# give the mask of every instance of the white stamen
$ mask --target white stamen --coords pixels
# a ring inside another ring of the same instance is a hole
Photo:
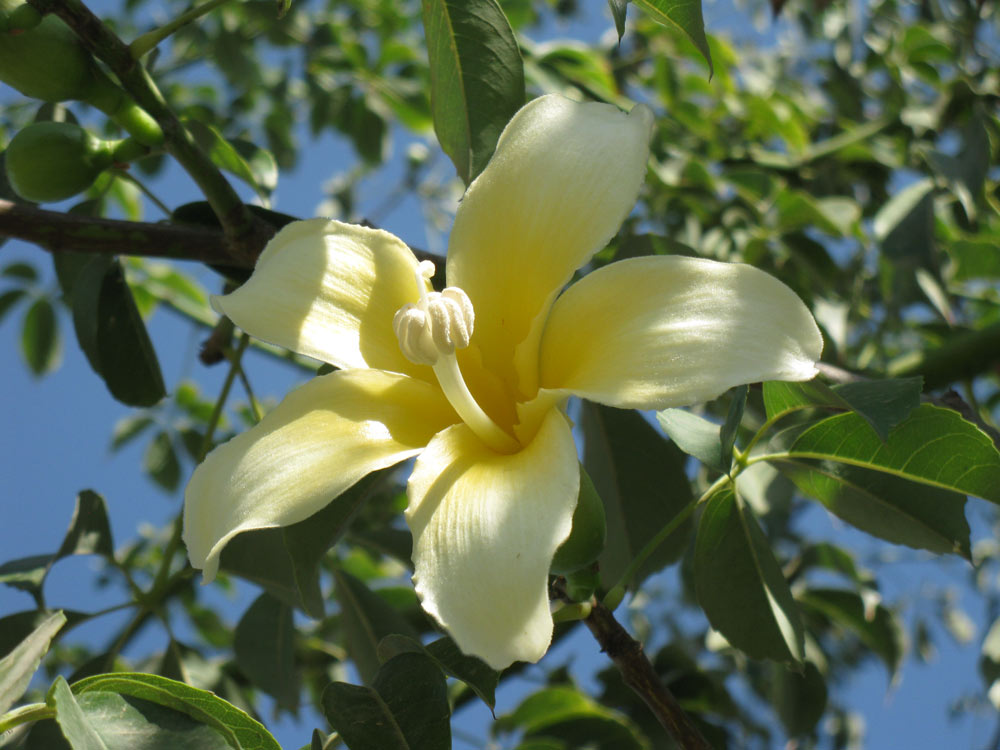
[[[431,261],[422,261],[416,269],[416,278],[421,300],[402,306],[394,316],[393,325],[402,353],[413,363],[432,365],[442,390],[463,421],[488,445],[501,452],[511,452],[519,447],[517,441],[495,423],[476,402],[464,381],[454,350],[468,347],[474,330],[475,315],[471,301],[462,289],[450,286],[441,292],[427,291],[428,281],[435,271]]]

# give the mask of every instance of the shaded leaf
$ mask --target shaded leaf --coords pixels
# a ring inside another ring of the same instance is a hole
[[[442,147],[452,160],[461,179],[468,184],[483,170],[492,155],[501,131],[516,111],[523,105],[525,96],[523,67],[517,43],[506,17],[496,0],[421,0],[431,76],[431,100],[435,130]]]
[[[342,536],[355,514],[384,476],[383,472],[374,472],[360,481],[321,510],[304,520],[287,527],[249,531],[237,535],[223,550],[220,565],[221,569],[258,584],[274,596],[292,606],[298,607],[314,618],[321,618],[324,613],[323,597],[319,586],[319,566],[328,549]]]
[[[607,525],[607,543],[599,561],[602,580],[609,587],[617,583],[639,551],[664,527],[686,508],[693,497],[684,469],[686,458],[676,446],[667,441],[638,413],[584,402],[580,422],[585,441],[583,464],[605,505]],[[631,585],[637,586],[648,576],[680,558],[686,547],[691,527],[687,519],[655,550],[641,567]]]
[[[114,258],[94,257],[79,272],[72,284],[72,303],[73,319],[78,341],[92,368],[104,381],[111,395],[120,402],[134,406],[152,406],[167,394],[158,360],[131,291],[126,282],[121,264]]]
[[[10,289],[0,295],[0,323],[4,319],[5,315],[12,309],[17,302],[24,298],[27,294],[23,289]]]
[[[25,262],[16,261],[5,265],[0,271],[0,277],[5,277],[31,283],[38,281],[38,273],[34,266]]]
[[[10,561],[0,566],[0,582],[36,594],[40,592],[45,579],[54,563],[65,557],[74,555],[98,554],[110,558],[113,554],[113,545],[106,504],[101,496],[89,490],[85,490],[78,494],[72,519],[59,549],[55,554],[31,556]]]
[[[21,340],[22,353],[30,371],[37,377],[50,372],[58,365],[60,353],[60,344],[54,308],[48,298],[38,298],[28,309],[23,320]]]
[[[895,678],[904,653],[904,636],[901,626],[892,612],[879,603],[871,610],[860,595],[852,591],[824,588],[810,588],[799,595],[798,600],[805,607],[818,611],[834,622],[850,630],[886,664],[891,680]]]
[[[751,509],[736,496],[730,486],[713,493],[707,502],[699,524],[694,553],[694,577],[698,599],[710,622],[731,644],[755,658],[767,658],[782,661],[803,659],[804,635],[798,610],[783,574]]]
[[[269,196],[277,179],[277,168],[270,153],[261,149],[257,149],[252,144],[241,146],[251,152],[257,160],[258,169],[255,171],[234,145],[228,141],[213,127],[192,118],[183,118],[183,125],[216,166],[231,173],[248,184],[264,199]]]
[[[608,0],[608,4],[615,24],[619,42],[620,42],[625,32],[625,28],[627,17],[627,10],[628,0]]]
[[[275,698],[280,707],[293,711],[297,710],[300,696],[300,684],[295,662],[294,647],[294,625],[291,606],[264,592],[254,601],[237,624],[234,636],[234,650],[236,661],[240,669],[256,687]]]
[[[60,610],[47,616],[33,632],[0,661],[0,715],[9,709],[22,697],[48,649],[53,638],[66,622],[66,617]]]
[[[492,711],[495,707],[495,692],[501,675],[481,660],[472,656],[464,655],[450,637],[444,637],[424,646],[414,639],[400,635],[391,635],[382,639],[378,647],[378,656],[383,663],[402,653],[423,653],[431,657],[446,674],[464,682]]]
[[[169,492],[173,492],[179,486],[181,475],[181,468],[174,444],[168,432],[160,430],[147,447],[143,459],[143,470],[161,487]]]
[[[575,689],[568,687],[549,687],[530,695],[511,713],[499,718],[496,724],[497,730],[508,732],[522,729],[526,739],[553,739],[565,741],[569,747],[593,746],[596,750],[645,750],[649,748],[649,742],[627,717],[600,704]]]
[[[331,725],[340,735],[350,750],[451,750],[450,715],[445,677],[432,658],[420,653],[401,653],[380,668],[370,688],[334,682],[325,689],[321,700],[324,712]]]
[[[771,688],[771,700],[781,721],[790,737],[797,737],[811,732],[826,710],[828,693],[825,679],[813,663],[805,662],[801,672],[788,669],[780,665],[773,665],[770,678]]]
[[[396,609],[357,578],[338,568],[334,570],[337,599],[340,605],[342,626],[347,649],[364,682],[371,684],[379,670],[378,646],[384,637],[394,634],[399,634],[417,638],[415,631]]]
[[[701,0],[631,0],[638,6],[648,13],[654,20],[666,26],[673,26],[680,29],[691,41],[704,58],[709,67],[710,78],[714,71],[709,44],[705,35],[702,11]]]

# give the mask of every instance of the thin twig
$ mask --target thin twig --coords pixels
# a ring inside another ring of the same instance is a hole
[[[618,668],[625,683],[642,698],[659,722],[683,750],[711,750],[711,746],[662,681],[644,652],[641,643],[631,637],[609,609],[594,599],[591,612],[584,622],[604,651]]]

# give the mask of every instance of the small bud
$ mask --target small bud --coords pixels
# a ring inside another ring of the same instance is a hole
[[[68,122],[39,122],[27,126],[17,133],[11,141],[5,153],[6,170],[11,186],[18,195],[27,200],[38,202],[52,202],[67,199],[87,189],[104,169],[112,165],[113,157],[111,151],[113,144],[98,139],[79,126]]]

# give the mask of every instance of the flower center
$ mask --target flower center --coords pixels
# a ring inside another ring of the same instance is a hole
[[[402,353],[413,363],[431,365],[446,397],[461,418],[480,439],[498,452],[509,453],[519,449],[519,443],[500,427],[484,412],[470,392],[463,377],[454,351],[468,347],[474,328],[474,310],[468,295],[461,288],[449,287],[440,292],[428,291],[429,280],[434,272],[434,264],[429,261],[421,261],[415,274],[421,299],[416,303],[409,303],[400,308],[394,316],[393,325]]]

